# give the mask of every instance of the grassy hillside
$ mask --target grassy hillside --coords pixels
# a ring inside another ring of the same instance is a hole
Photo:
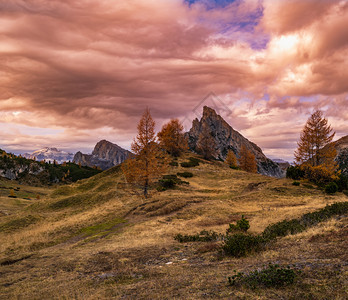
[[[24,299],[74,298],[79,299],[127,298],[132,299],[217,299],[277,299],[281,298],[332,299],[343,299],[346,293],[347,257],[346,239],[348,218],[344,215],[329,219],[301,233],[276,239],[262,251],[243,258],[233,258],[222,255],[220,249],[221,241],[181,243],[173,239],[177,233],[194,234],[203,230],[213,230],[224,235],[229,224],[239,219],[243,214],[250,222],[250,232],[261,233],[267,225],[286,219],[294,218],[336,202],[347,201],[347,196],[341,193],[329,196],[307,183],[295,187],[289,179],[277,179],[230,169],[221,162],[202,162],[196,167],[182,168],[180,162],[187,161],[187,157],[179,159],[179,167],[171,167],[167,174],[190,171],[194,177],[182,179],[190,183],[160,192],[153,188],[150,199],[144,200],[138,191],[126,185],[120,168],[116,167],[90,178],[53,190],[50,194],[8,215],[0,216],[0,299],[6,299],[20,297]],[[252,271],[268,263],[291,264],[303,272],[293,286],[281,288],[251,288],[244,286],[229,286],[227,278],[233,274],[233,270],[244,272]]]

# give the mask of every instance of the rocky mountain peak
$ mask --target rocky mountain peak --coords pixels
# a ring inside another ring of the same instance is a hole
[[[284,172],[279,165],[266,157],[259,146],[251,142],[230,126],[221,116],[217,114],[215,110],[204,105],[202,118],[200,120],[196,119],[192,122],[192,127],[186,135],[188,139],[189,148],[193,151],[196,151],[196,147],[199,136],[205,126],[209,127],[212,135],[215,139],[216,145],[217,145],[216,150],[217,155],[216,158],[225,160],[228,151],[231,150],[235,153],[238,159],[242,145],[245,145],[247,149],[255,155],[258,167],[258,172],[265,175],[280,177],[284,176]]]
[[[84,154],[79,151],[75,155],[73,160],[75,163],[79,163],[84,166],[88,166],[92,167],[96,166],[101,168],[101,169],[105,170],[121,163],[125,160],[131,155],[130,151],[124,149],[116,144],[110,142],[106,140],[100,140],[95,146],[92,154]]]
[[[66,161],[71,161],[74,157],[73,153],[69,153],[58,149],[55,147],[44,147],[44,148],[37,150],[30,154],[31,153],[24,153],[22,156],[28,159],[38,159],[36,160],[41,161],[43,160],[52,162],[55,161],[59,164],[60,164]]]

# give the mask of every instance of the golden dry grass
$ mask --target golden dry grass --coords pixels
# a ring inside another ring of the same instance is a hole
[[[249,219],[252,232],[259,233],[269,224],[288,218],[293,218],[335,202],[348,200],[345,195],[326,196],[321,190],[293,186],[291,180],[272,178],[233,170],[218,162],[206,162],[188,170],[195,176],[187,179],[190,185],[159,193],[153,190],[149,199],[144,200],[131,187],[127,186],[117,168],[102,173],[92,178],[53,191],[51,195],[22,210],[13,210],[12,215],[0,217],[1,234],[0,298],[43,299],[210,299],[297,299],[301,298],[314,299],[344,299],[345,294],[344,281],[347,277],[347,249],[343,239],[347,233],[347,218],[333,219],[299,234],[279,239],[265,251],[246,258],[225,258],[221,260],[218,254],[218,243],[198,243],[180,244],[172,238],[178,233],[194,234],[204,229],[224,233],[229,223],[236,221],[243,214]],[[228,286],[227,278],[235,268],[245,272],[259,267],[270,262],[297,264],[305,272],[295,288],[251,290],[243,287],[237,289]],[[29,225],[15,227],[20,221],[30,215],[36,218]],[[188,171],[184,168],[173,167],[169,173]]]

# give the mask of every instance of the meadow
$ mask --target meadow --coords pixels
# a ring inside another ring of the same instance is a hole
[[[239,258],[227,256],[221,250],[221,241],[180,243],[173,238],[178,234],[195,234],[204,230],[225,234],[230,223],[234,223],[243,215],[250,222],[250,233],[259,234],[270,224],[299,217],[306,213],[315,211],[334,203],[347,201],[347,196],[342,193],[328,195],[306,181],[295,187],[290,179],[278,179],[231,169],[222,162],[200,160],[198,167],[182,168],[179,164],[193,155],[187,154],[178,160],[178,166],[171,166],[167,174],[175,174],[190,171],[194,176],[182,179],[189,182],[161,192],[153,188],[148,199],[142,198],[140,190],[128,185],[119,167],[115,167],[92,177],[72,184],[46,188],[22,186],[10,181],[1,180],[0,199],[0,299],[300,299],[344,299],[347,295],[347,237],[348,219],[346,214],[338,215],[315,225],[302,232],[275,239],[262,251]],[[293,284],[279,288],[273,287],[250,287],[243,285],[231,286],[227,280],[235,271],[246,273],[261,269],[269,263],[290,266],[300,272]],[[9,188],[18,186],[17,198],[9,198]]]

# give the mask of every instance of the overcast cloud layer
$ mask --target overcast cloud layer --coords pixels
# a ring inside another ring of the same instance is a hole
[[[145,107],[149,107],[158,127],[171,118],[187,119],[196,116],[193,110],[208,93],[214,92],[220,99],[209,99],[222,113],[231,126],[262,147],[266,155],[292,160],[292,154],[301,130],[310,113],[317,108],[323,109],[338,137],[348,135],[348,1],[300,0],[283,1],[271,0],[220,1],[148,0],[0,0],[0,148],[17,153],[52,146],[72,151],[91,151],[97,140],[106,139],[128,148],[136,132],[136,125]]]

